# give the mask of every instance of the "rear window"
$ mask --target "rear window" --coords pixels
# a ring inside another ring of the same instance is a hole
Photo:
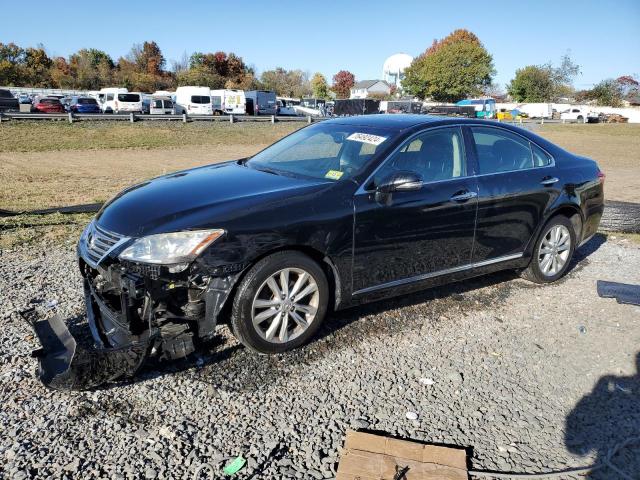
[[[210,104],[211,102],[211,97],[207,96],[202,96],[194,95],[192,96],[191,97],[191,103],[200,104]]]
[[[96,100],[92,98],[79,98],[77,101],[78,104],[89,105],[97,104]]]
[[[128,94],[118,94],[118,100],[124,102],[139,102],[140,100],[140,95],[136,94],[132,94],[126,93]]]
[[[13,98],[13,96],[9,90],[0,90],[0,97],[5,98]]]
[[[53,99],[45,98],[40,101],[40,103],[45,104],[58,104],[60,103],[58,99]]]

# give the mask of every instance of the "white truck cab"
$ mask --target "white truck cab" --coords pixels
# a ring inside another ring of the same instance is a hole
[[[564,121],[575,121],[579,123],[587,123],[590,121],[597,121],[598,117],[598,114],[594,112],[583,106],[571,106],[570,108],[560,113],[560,119]]]

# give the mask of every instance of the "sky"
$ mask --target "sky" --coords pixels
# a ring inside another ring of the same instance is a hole
[[[323,73],[329,81],[338,70],[346,69],[355,74],[357,80],[381,78],[383,61],[390,55],[401,51],[417,57],[437,38],[441,38],[457,28],[465,28],[475,33],[493,57],[496,71],[495,82],[503,88],[513,77],[516,69],[530,64],[559,63],[562,54],[568,53],[581,68],[581,75],[575,79],[574,86],[579,89],[588,88],[602,79],[628,74],[640,75],[640,0],[594,0],[430,1],[398,0],[394,1],[304,0],[152,1],[147,0],[94,2],[70,0],[65,2],[29,1],[20,4],[15,21],[2,22],[0,42],[14,42],[24,47],[43,43],[51,56],[66,56],[82,48],[96,48],[106,51],[116,60],[127,53],[133,44],[153,40],[157,42],[168,62],[195,51],[212,52],[221,50],[238,54],[259,73],[277,67]],[[37,20],[39,12],[52,21]]]

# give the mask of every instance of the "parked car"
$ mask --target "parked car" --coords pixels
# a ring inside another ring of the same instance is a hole
[[[597,122],[599,118],[598,113],[592,111],[584,107],[571,107],[570,109],[566,110],[560,114],[560,119],[566,121],[574,121],[580,123]]]
[[[174,104],[171,98],[167,96],[152,96],[150,103],[150,114],[154,115],[175,114],[175,109]]]
[[[50,97],[36,97],[36,98],[32,107],[32,110],[39,113],[65,113],[65,109],[58,98]]]
[[[487,120],[385,114],[332,119],[300,129],[250,158],[204,166],[159,177],[128,188],[107,203],[82,233],[77,250],[80,271],[84,281],[90,327],[108,370],[88,373],[88,359],[72,359],[67,378],[87,377],[92,380],[133,372],[151,352],[165,359],[185,356],[213,337],[217,323],[228,322],[233,333],[249,349],[263,353],[279,353],[301,346],[314,336],[328,312],[498,270],[516,270],[535,283],[555,282],[569,270],[575,249],[596,234],[604,206],[603,175],[595,161],[569,153],[529,131]],[[59,345],[70,345],[42,334],[41,370],[45,375],[74,354],[62,355]],[[50,320],[50,331],[68,340],[70,334],[60,320]]]
[[[277,115],[282,116],[297,116],[298,114],[294,107],[286,105],[286,103],[279,99],[276,101],[277,107]]]
[[[19,94],[18,99],[19,104],[30,104],[32,103],[32,99],[29,94],[23,93],[21,94]]]
[[[177,114],[182,114],[211,115],[213,112],[212,108],[211,91],[209,87],[189,86],[184,86],[176,88],[175,97],[175,109]]]
[[[75,113],[101,113],[100,107],[96,99],[89,97],[75,96],[70,99],[68,106],[68,111]]]
[[[245,92],[246,104],[246,111],[247,115],[277,115],[276,95],[274,91],[256,90]]]
[[[5,89],[0,89],[0,111],[14,111],[19,110],[19,104],[18,99],[16,99],[10,91]]]

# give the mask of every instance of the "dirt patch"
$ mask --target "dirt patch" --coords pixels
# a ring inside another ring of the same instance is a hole
[[[159,150],[117,149],[97,151],[76,150],[45,152],[15,153],[0,153],[0,162],[3,166],[0,176],[0,208],[19,210],[41,208],[105,201],[127,186],[148,178],[179,170],[217,162],[249,156],[264,148],[267,144],[234,144],[217,146],[190,146]]]

